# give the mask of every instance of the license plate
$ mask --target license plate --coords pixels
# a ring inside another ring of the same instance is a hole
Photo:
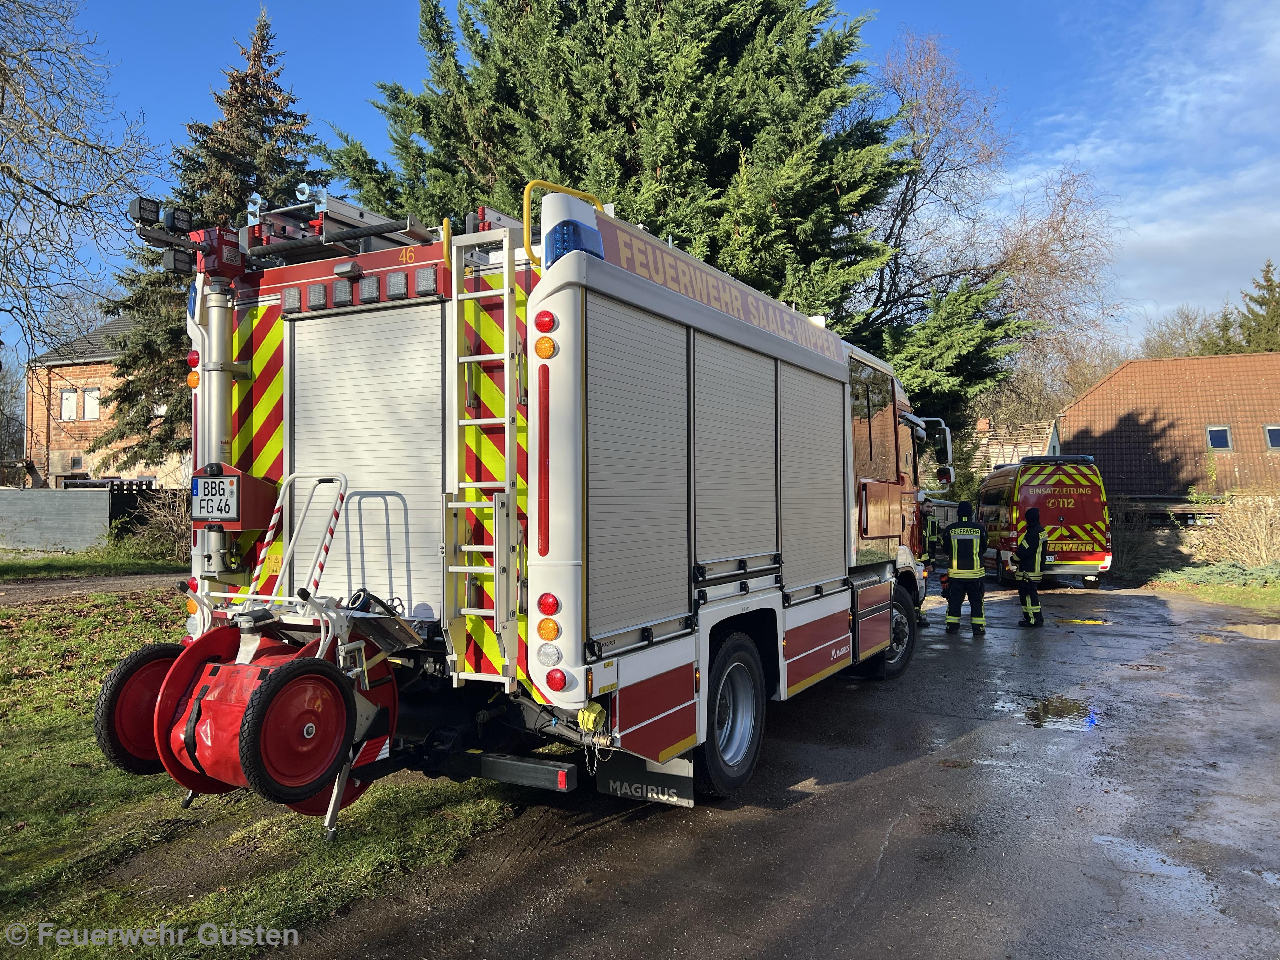
[[[192,519],[199,521],[223,521],[239,519],[239,487],[234,477],[195,477],[192,481]]]

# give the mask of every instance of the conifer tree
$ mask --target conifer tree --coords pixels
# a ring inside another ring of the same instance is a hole
[[[1280,280],[1276,279],[1274,264],[1269,258],[1263,266],[1261,277],[1252,280],[1253,292],[1242,291],[1242,307],[1239,311],[1237,322],[1240,336],[1246,346],[1246,352],[1280,352]]]
[[[187,124],[188,144],[174,148],[173,169],[177,183],[169,204],[191,210],[196,228],[245,225],[249,197],[257,191],[272,207],[294,202],[297,183],[327,184],[329,171],[308,165],[319,141],[308,131],[308,116],[296,110],[297,98],[281,84],[283,54],[273,49],[275,36],[264,8],[254,27],[248,47],[236,42],[245,66],[226,69],[227,89],[213,94],[220,116],[211,124],[194,121]],[[184,382],[188,371],[185,360],[190,345],[185,328],[188,279],[162,273],[159,250],[137,246],[129,251],[130,266],[116,276],[123,293],[103,306],[106,313],[135,317],[135,324],[122,340],[115,370],[122,382],[105,400],[112,405],[112,426],[92,447],[98,451],[124,441],[122,448],[110,450],[100,466],[158,465],[170,455],[190,450],[191,391]]]
[[[837,22],[833,0],[462,0],[459,15],[460,47],[440,0],[421,0],[420,38],[427,55],[428,78],[421,94],[384,82],[379,107],[388,119],[394,167],[375,160],[361,143],[341,134],[342,146],[327,156],[365,205],[390,214],[411,213],[428,222],[462,215],[483,203],[516,213],[526,181],[537,178],[583,188],[615,204],[619,214],[764,291],[810,313],[829,314],[838,330],[851,323],[850,291],[887,260],[891,250],[871,240],[860,218],[877,204],[906,167],[887,139],[887,121],[874,118],[864,64],[856,59],[863,19]]]

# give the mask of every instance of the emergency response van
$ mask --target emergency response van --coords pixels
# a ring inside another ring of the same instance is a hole
[[[988,571],[1004,582],[1012,579],[1008,564],[1026,527],[1026,510],[1037,507],[1048,538],[1043,572],[1050,574],[1083,576],[1085,586],[1097,586],[1099,575],[1111,568],[1112,556],[1109,514],[1102,477],[1091,456],[1031,456],[1022,458],[1019,463],[998,465],[981,483],[979,491],[979,519],[988,526],[989,546],[984,563]]]
[[[189,320],[194,454],[192,575],[180,587],[191,612],[185,643],[143,646],[107,678],[95,716],[98,741],[113,763],[139,774],[166,772],[196,796],[244,787],[334,825],[337,813],[378,779],[402,769],[574,790],[578,764],[529,753],[529,743],[552,737],[580,747],[601,791],[688,806],[695,791],[725,797],[751,777],[762,742],[766,702],[788,699],[846,667],[888,679],[906,670],[915,644],[915,604],[921,593],[919,456],[931,440],[888,364],[847,344],[824,326],[610,214],[595,197],[537,181],[527,187],[523,220],[482,207],[463,232],[377,216],[303,187],[296,207],[252,209],[248,228],[177,235],[155,228],[159,207],[135,215],[140,237],[168,247],[166,264],[195,257]],[[536,231],[531,195],[545,190]]]

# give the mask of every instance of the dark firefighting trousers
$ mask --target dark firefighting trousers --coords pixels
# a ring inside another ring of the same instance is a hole
[[[949,579],[947,590],[948,606],[946,622],[948,628],[957,628],[961,621],[963,603],[967,600],[970,607],[970,622],[975,631],[980,628],[985,629],[985,621],[983,600],[985,587],[983,577],[970,578],[956,578],[953,574]]]
[[[1038,594],[1039,578],[1033,579],[1028,575],[1018,572],[1016,576],[1018,587],[1019,597],[1025,620],[1033,625],[1043,623],[1043,616]]]

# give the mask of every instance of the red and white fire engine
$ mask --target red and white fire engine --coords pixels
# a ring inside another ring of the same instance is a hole
[[[164,246],[175,270],[192,261],[193,537],[187,640],[143,647],[120,664],[104,684],[96,716],[97,737],[109,759],[134,774],[168,773],[194,796],[245,788],[327,822],[378,779],[404,769],[573,790],[579,766],[530,752],[548,737],[580,746],[600,790],[689,806],[695,793],[729,796],[750,778],[760,750],[767,701],[787,699],[846,667],[888,679],[904,671],[914,649],[916,600],[921,590],[918,456],[929,438],[889,367],[802,315],[620,219],[590,195],[537,181],[526,189],[523,221],[482,207],[463,232],[377,216],[302,186],[297,205],[271,210],[255,202],[247,228],[179,234],[156,227],[161,211],[147,200],[135,214],[141,236]],[[531,229],[533,190],[542,189],[540,232]]]

